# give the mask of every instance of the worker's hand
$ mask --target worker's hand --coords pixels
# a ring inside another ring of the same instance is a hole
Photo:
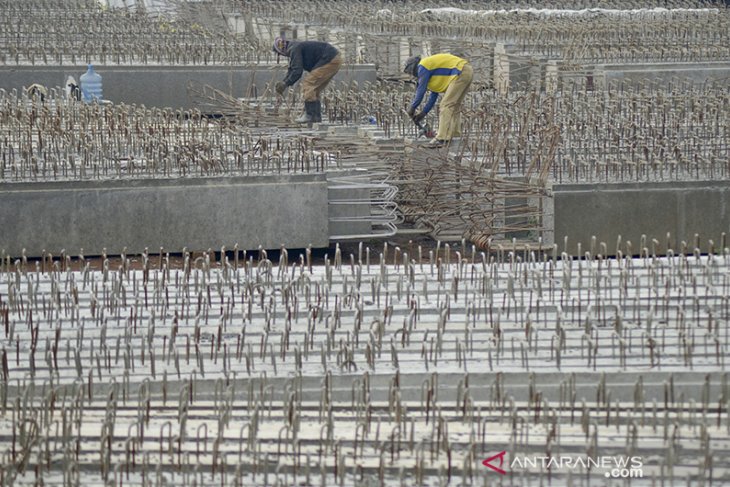
[[[426,116],[426,114],[422,112],[412,116],[414,123],[419,124]]]
[[[415,108],[411,106],[407,109],[407,113],[410,118],[413,119],[415,112]]]
[[[286,89],[287,87],[285,83],[280,81],[276,83],[275,88],[277,94],[282,95]]]

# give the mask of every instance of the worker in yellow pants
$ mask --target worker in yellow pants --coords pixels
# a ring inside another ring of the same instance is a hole
[[[440,106],[439,126],[436,138],[431,141],[429,147],[441,147],[450,142],[452,138],[460,135],[461,127],[461,105],[473,78],[473,70],[468,61],[448,53],[442,53],[423,58],[416,56],[409,58],[406,62],[404,72],[418,79],[416,93],[413,101],[407,112],[416,123],[420,123],[434,106],[440,93],[444,94]],[[429,99],[421,112],[416,115],[416,109],[420,106],[427,90],[431,92]]]

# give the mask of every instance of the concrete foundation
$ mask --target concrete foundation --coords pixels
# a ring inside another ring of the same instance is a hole
[[[675,181],[673,182],[598,184],[566,184],[554,186],[554,241],[561,251],[566,249],[575,256],[579,242],[583,251],[590,249],[591,240],[594,235],[598,244],[605,241],[609,255],[615,255],[618,236],[622,238],[621,252],[626,253],[626,242],[631,241],[632,253],[637,254],[641,251],[640,244],[643,235],[650,251],[652,239],[656,239],[664,251],[669,246],[675,250],[680,248],[683,241],[692,249],[696,246],[695,235],[701,236],[700,249],[704,252],[708,250],[710,238],[714,241],[715,249],[720,249],[722,234],[730,231],[730,181]],[[566,235],[569,245],[564,246]]]
[[[159,247],[179,252],[184,246],[193,252],[237,245],[242,249],[278,248],[283,244],[290,248],[327,246],[329,242],[327,184],[325,174],[313,175],[269,176],[130,181],[97,181],[42,183],[0,183],[0,250],[13,256],[40,256],[44,250],[56,253],[63,249],[73,254],[81,250],[87,255],[99,255],[104,249],[111,254],[118,254],[124,249],[131,253],[140,253],[147,247],[158,252]]]
[[[154,107],[193,108],[194,104],[188,93],[188,81],[209,85],[235,97],[249,97],[256,93],[263,93],[267,86],[283,78],[287,68],[286,61],[278,65],[234,66],[141,66],[99,65],[94,68],[102,77],[104,98],[116,103],[136,104]],[[81,75],[86,72],[86,66],[45,66],[0,66],[0,88],[7,90],[20,90],[34,83],[49,87],[63,87],[68,76],[73,76],[78,82]],[[375,65],[345,65],[334,78],[333,86],[363,87],[363,83],[376,81]]]

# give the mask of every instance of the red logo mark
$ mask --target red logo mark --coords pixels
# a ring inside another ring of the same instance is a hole
[[[501,468],[504,462],[504,456],[506,455],[506,451],[503,451],[493,456],[483,460],[482,464],[487,467],[490,468],[500,474],[505,475],[506,471]],[[499,457],[499,465],[498,467],[492,464],[491,462]]]

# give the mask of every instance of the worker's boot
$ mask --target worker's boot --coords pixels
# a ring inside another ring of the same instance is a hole
[[[294,121],[300,123],[312,123],[314,116],[314,105],[319,102],[314,101],[305,101],[305,112]]]
[[[318,100],[314,102],[312,114],[312,120],[310,120],[314,123],[318,123],[322,121],[321,110],[321,101]]]

